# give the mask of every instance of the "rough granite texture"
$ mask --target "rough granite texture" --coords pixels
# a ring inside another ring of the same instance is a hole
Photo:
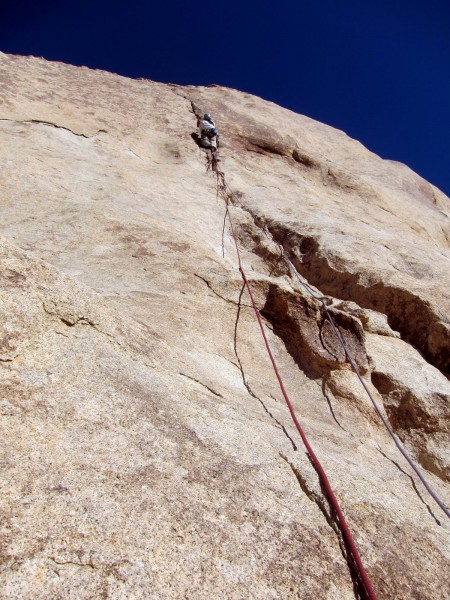
[[[285,407],[241,279],[214,174],[206,169],[208,155],[195,144],[195,107],[213,112],[221,133],[220,165],[234,194],[232,210],[243,259],[279,367],[306,433],[329,475],[379,599],[449,599],[450,522],[424,490],[390,440],[320,311],[320,305],[299,282],[304,280],[324,295],[366,381],[399,437],[444,501],[450,504],[449,401],[449,198],[403,165],[381,159],[342,132],[242,92],[219,87],[180,87],[0,53],[0,315],[1,448],[0,541],[0,597],[7,599],[312,599],[345,600],[358,596],[339,536],[313,469]],[[281,244],[301,277],[293,277],[281,255]]]

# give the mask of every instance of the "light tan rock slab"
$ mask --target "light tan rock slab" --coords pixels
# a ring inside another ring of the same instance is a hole
[[[294,406],[338,496],[379,599],[443,599],[449,597],[449,522],[409,471],[378,420],[324,318],[319,298],[323,295],[374,396],[435,490],[449,505],[448,450],[449,264],[449,199],[403,165],[381,159],[341,132],[242,92],[219,87],[198,88],[169,85],[0,53],[0,384],[2,476],[0,480],[1,596],[8,599],[95,598],[354,599],[353,581],[316,475],[291,423],[241,279],[217,181],[192,136],[197,126],[191,102],[214,113],[221,133],[220,164],[232,193],[230,206],[242,255],[267,335]],[[284,260],[281,247],[297,270],[297,278]]]

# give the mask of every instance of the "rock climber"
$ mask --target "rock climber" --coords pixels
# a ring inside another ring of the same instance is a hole
[[[199,122],[199,131],[201,143],[203,147],[211,149],[214,152],[217,148],[217,142],[218,134],[214,120],[213,120],[211,115],[208,111]]]

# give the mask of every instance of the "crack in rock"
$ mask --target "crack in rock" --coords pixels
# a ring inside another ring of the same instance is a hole
[[[243,366],[237,350],[237,334],[241,308],[242,307],[241,300],[245,289],[245,285],[243,282],[240,292],[238,303],[238,308],[236,316],[234,335],[234,350],[236,358],[238,362],[240,372],[243,384],[250,396],[257,400],[261,405],[266,413],[277,425],[283,432],[291,444],[294,451],[297,451],[297,446],[285,427],[271,412],[266,406],[262,399],[255,394],[252,389],[246,378]]]
[[[327,383],[325,379],[322,380],[321,390],[323,395],[326,400],[331,414],[334,420],[341,429],[347,433],[348,433],[346,429],[344,428],[337,418],[332,405],[330,397],[330,393],[332,396],[332,394],[331,390],[327,390]]]
[[[86,139],[90,139],[95,138],[98,134],[103,133],[108,133],[105,129],[100,129],[92,135],[82,133],[78,133],[69,128],[65,126],[59,125],[52,122],[35,119],[18,120],[12,119],[0,119],[0,122],[22,123],[25,124],[38,124],[64,130],[69,132],[78,137],[82,137]]]
[[[279,456],[287,463],[296,479],[302,491],[311,502],[315,504],[323,515],[327,523],[332,530],[336,534],[340,551],[342,556],[348,567],[352,580],[355,599],[366,598],[366,594],[361,582],[351,554],[347,549],[337,517],[332,510],[327,498],[323,491],[321,496],[309,488],[305,478],[300,471],[283,453],[279,452]],[[311,457],[307,454],[306,455],[311,462]]]
[[[87,563],[80,563],[73,561],[60,561],[53,557],[50,557],[49,560],[50,560],[59,566],[71,567],[84,568],[89,570],[90,571],[95,570],[96,568],[92,561],[91,561]]]
[[[331,515],[328,503],[324,495],[320,496],[308,486],[305,478],[300,471],[288,458],[288,457],[281,452],[279,452],[279,456],[287,463],[295,477],[301,489],[311,502],[315,503],[325,518],[328,524],[340,538],[340,532],[335,520]],[[342,540],[339,541],[340,545],[342,544]]]
[[[182,372],[179,372],[178,374],[200,385],[205,388],[215,396],[223,399],[224,397],[223,395],[218,392],[217,392],[199,380]]]
[[[381,450],[379,446],[375,449],[387,460],[394,464],[397,469],[407,477],[410,479],[414,491],[420,500],[426,507],[429,513],[435,522],[438,526],[442,526],[442,524],[434,514],[431,509],[428,503],[424,500],[417,487],[413,477],[409,474],[401,467],[399,463],[392,459],[388,456]]]
[[[226,302],[235,305],[233,306],[238,306],[238,302],[235,301],[225,297],[220,294],[213,288],[211,284],[207,279],[196,273],[193,275],[205,283],[210,291],[219,298]],[[252,306],[247,304],[241,303],[240,305],[247,308],[252,308]]]

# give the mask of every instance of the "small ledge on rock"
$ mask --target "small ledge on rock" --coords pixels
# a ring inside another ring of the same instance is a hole
[[[367,332],[390,337],[401,338],[400,333],[391,329],[388,323],[387,316],[384,314],[370,309],[362,308],[354,302],[350,301],[345,301],[334,305],[334,307],[350,314],[356,317],[360,320],[364,330]]]

